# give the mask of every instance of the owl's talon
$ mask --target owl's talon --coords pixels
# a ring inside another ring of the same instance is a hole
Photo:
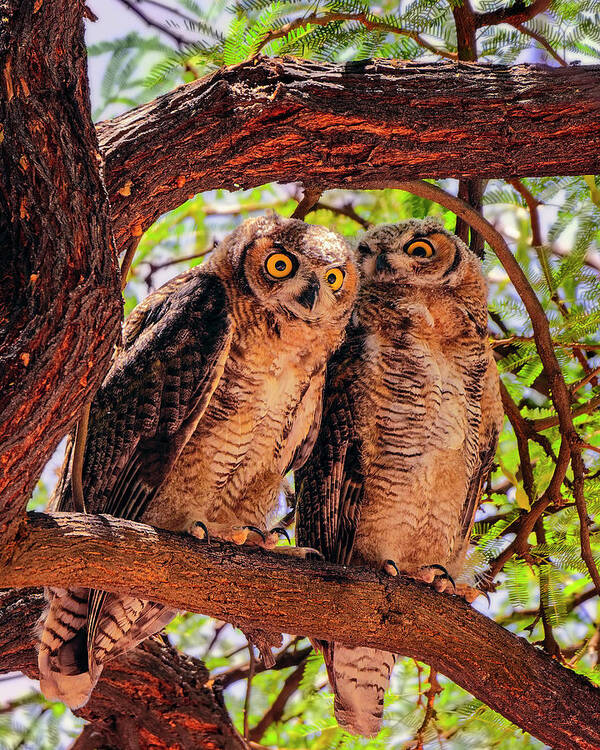
[[[190,533],[201,541],[204,541],[208,544],[210,544],[210,537],[207,526],[204,522],[200,521],[196,521]],[[200,537],[198,533],[198,529],[202,530],[205,536]]]
[[[261,537],[263,542],[266,542],[266,536],[264,532],[262,530],[255,526],[249,525],[245,525],[241,528],[245,529],[249,529],[247,530],[252,531],[257,534]]]
[[[287,531],[284,527],[280,526],[278,526],[273,528],[268,532],[271,534],[278,534],[284,536],[287,540],[290,545],[291,545],[291,540],[289,535]]]
[[[435,589],[441,592],[445,590],[446,586],[444,585],[440,586],[436,585],[435,579],[438,578],[447,580],[452,586],[456,594],[456,585],[453,578],[444,567],[438,564],[423,565],[419,570],[424,571],[431,570],[429,571],[440,570],[441,575],[434,574],[431,578],[428,576],[423,575],[422,578],[426,583],[433,584]]]
[[[382,569],[389,575],[394,577],[400,575],[400,572],[395,562],[392,559],[388,559],[383,562]]]
[[[455,594],[464,599],[467,603],[471,604],[480,596],[485,596],[489,607],[491,602],[488,592],[480,590],[479,589],[464,583],[459,583],[456,587]]]

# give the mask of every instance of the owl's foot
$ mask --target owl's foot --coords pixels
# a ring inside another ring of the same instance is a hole
[[[233,542],[238,545],[242,545],[246,543],[251,532],[259,536],[263,542],[266,540],[266,535],[257,527],[249,525],[239,526],[234,526],[227,524],[216,524],[211,523],[209,527],[201,521],[197,521],[191,530],[190,533],[199,539],[209,542],[211,538],[216,538],[225,541]]]
[[[302,547],[284,546],[280,547],[276,546],[281,537],[285,537],[291,546],[291,539],[286,529],[281,526],[272,528],[267,534],[264,541],[258,545],[264,549],[286,555],[300,557],[304,559],[314,557],[323,559],[323,555],[316,549],[308,547]]]
[[[434,564],[426,566],[422,566],[417,574],[400,571],[395,561],[391,559],[386,559],[382,565],[382,570],[391,576],[405,575],[422,581],[432,586],[437,592],[444,592],[451,585],[456,592],[457,590],[454,580],[443,566]]]
[[[482,591],[467,584],[460,583],[455,586],[455,593],[470,604],[480,596],[484,596],[489,604],[491,603],[489,595],[486,591]]]
[[[456,593],[456,585],[453,579],[448,572],[443,566],[435,564],[420,567],[417,578],[433,586],[434,589],[439,592],[443,592],[447,590],[450,585]]]
[[[293,547],[277,547],[275,552],[291,556],[299,557],[303,559],[315,559],[324,560],[323,554],[317,549],[309,547]]]

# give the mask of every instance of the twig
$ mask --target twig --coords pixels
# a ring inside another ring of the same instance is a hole
[[[414,750],[423,750],[424,734],[431,720],[436,718],[436,714],[434,704],[436,696],[443,691],[437,679],[437,672],[432,668],[430,668],[429,677],[429,682],[430,686],[426,693],[426,699],[425,714],[422,722],[413,740],[408,744],[407,749]]]
[[[277,654],[275,664],[271,669],[278,670],[296,666],[308,656],[312,650],[311,646],[290,653],[290,647],[297,644],[302,638],[295,638],[289,643]],[[225,689],[234,683],[247,678],[249,673],[249,663],[232,668],[216,676],[215,680],[218,681],[222,689]],[[255,662],[255,675],[267,670],[260,661],[257,665]]]
[[[327,12],[319,15],[316,11],[308,15],[303,16],[267,33],[256,50],[256,54],[260,53],[262,49],[274,40],[286,37],[290,32],[308,25],[324,26],[337,21],[358,21],[369,31],[380,31],[409,37],[420,46],[441,57],[452,60],[457,60],[457,54],[448,51],[439,49],[428,42],[417,32],[367,17],[371,15],[363,12],[353,13]]]
[[[523,480],[523,487],[527,495],[530,506],[536,501],[535,491],[535,483],[529,450],[528,438],[530,432],[527,428],[526,424],[517,406],[510,396],[504,384],[500,380],[500,389],[502,401],[505,413],[510,422],[516,437],[521,469]]]
[[[600,405],[600,396],[596,396],[588,401],[588,402],[572,409],[571,413],[573,418],[574,418],[583,414],[590,414],[596,410]],[[558,415],[535,420],[531,420],[530,424],[535,431],[539,432],[558,426],[560,422]]]
[[[131,237],[127,245],[125,253],[122,260],[120,272],[121,276],[121,291],[124,291],[127,284],[127,280],[129,273],[140,239],[139,237]]]
[[[324,201],[318,201],[308,213],[320,210],[327,210],[337,215],[344,216],[353,220],[365,229],[371,228],[372,223],[358,214],[350,202],[341,206],[336,206],[322,202]]]
[[[475,24],[478,29],[483,26],[496,25],[503,23],[509,24],[514,26],[523,23],[548,9],[552,0],[536,0],[530,5],[526,7],[521,0],[517,0],[513,5],[495,10],[481,13],[475,13]]]
[[[91,407],[91,400],[88,400],[83,406],[78,423],[77,423],[71,470],[71,483],[73,503],[75,509],[79,512],[87,512],[85,502],[83,491],[83,468],[85,451],[89,422],[89,418]]]
[[[254,675],[255,662],[254,649],[253,645],[248,641],[249,659],[249,667],[243,713],[243,733],[244,739],[249,740],[249,711],[252,682]]]
[[[490,341],[491,348],[498,348],[518,341],[529,342],[535,341],[535,337],[529,336],[513,335],[504,339],[497,339],[491,338]],[[565,342],[553,339],[552,342],[553,347],[558,348],[582,348],[591,351],[600,351],[600,344],[590,344],[579,342]]]
[[[202,661],[205,661],[210,652],[215,645],[219,637],[223,631],[226,627],[228,623],[224,622],[215,624],[215,626],[212,638],[205,650],[202,656],[200,657]]]
[[[180,47],[189,44],[189,40],[179,34],[172,29],[157,21],[149,16],[142,10],[139,7],[135,0],[120,0],[120,2],[136,15],[148,26],[168,36]]]
[[[578,381],[569,385],[569,389],[572,395],[590,382],[594,378],[600,373],[600,365],[587,373],[585,377]]]
[[[305,670],[306,662],[306,656],[296,668],[285,680],[281,690],[274,701],[271,706],[260,720],[256,726],[252,728],[248,734],[248,740],[255,742],[259,742],[262,738],[269,727],[281,720],[287,703],[297,689],[302,679]]]
[[[564,663],[560,648],[554,636],[553,631],[545,610],[543,590],[544,586],[549,594],[549,577],[546,570],[547,566],[542,563],[539,567],[539,612],[542,623],[544,635],[543,646],[546,651],[554,658]],[[535,528],[536,541],[538,545],[542,545],[546,543],[546,537],[543,519],[541,516],[536,523]]]
[[[546,282],[551,293],[551,298],[557,306],[564,319],[568,318],[568,311],[565,303],[561,300],[557,289],[555,289],[544,252],[538,208],[543,203],[531,193],[520,180],[513,179],[508,181],[511,185],[524,199],[529,210],[532,233],[532,243],[539,260],[541,269],[546,278]],[[576,347],[574,353],[586,373],[589,373],[590,367],[585,356],[580,348]]]
[[[552,57],[562,66],[568,67],[567,61],[557,53],[545,37],[541,34],[521,24],[514,24],[516,29],[538,42],[548,53]]]
[[[303,196],[290,218],[305,220],[304,219],[308,213],[313,210],[320,198],[322,193],[322,189],[305,187]]]
[[[152,285],[152,276],[158,271],[176,264],[187,262],[204,257],[214,249],[215,245],[213,242],[213,245],[199,252],[190,255],[173,258],[170,259],[161,263],[153,263],[149,261],[146,261],[150,269],[144,278],[144,282],[149,289]]]

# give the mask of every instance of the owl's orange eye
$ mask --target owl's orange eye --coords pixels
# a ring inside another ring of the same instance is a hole
[[[326,272],[325,278],[330,287],[334,291],[338,291],[341,287],[343,283],[345,274],[341,268],[333,268]]]
[[[421,238],[408,242],[404,247],[404,252],[411,256],[421,258],[430,258],[435,252],[433,245],[427,240]]]
[[[282,279],[288,277],[294,270],[294,263],[292,257],[285,253],[281,252],[275,252],[268,256],[265,263],[265,267],[270,276],[277,279]]]

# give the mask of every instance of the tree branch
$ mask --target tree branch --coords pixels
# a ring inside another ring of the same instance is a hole
[[[525,6],[523,0],[517,0],[514,4],[507,7],[487,12],[475,14],[475,22],[477,28],[504,23],[515,26],[522,24],[548,9],[552,0],[534,0],[531,5]]]
[[[362,62],[339,65],[287,59],[259,59],[219,71],[97,126],[106,161],[106,181],[111,203],[116,242],[119,250],[150,226],[159,215],[178,206],[198,192],[219,188],[234,190],[253,187],[273,181],[307,183],[325,189],[378,187],[380,182],[399,179],[457,177],[489,178],[600,172],[600,96],[597,65],[563,69],[521,65],[508,68],[467,63]]]
[[[0,573],[0,586],[79,585],[134,595],[223,619],[245,629],[268,624],[268,629],[389,650],[424,661],[530,733],[556,748],[592,750],[600,745],[600,690],[476,611],[459,598],[440,594],[412,579],[383,577],[370,570],[333,566],[214,542],[208,545],[193,538],[106,516],[29,514],[17,544],[12,544]]]

